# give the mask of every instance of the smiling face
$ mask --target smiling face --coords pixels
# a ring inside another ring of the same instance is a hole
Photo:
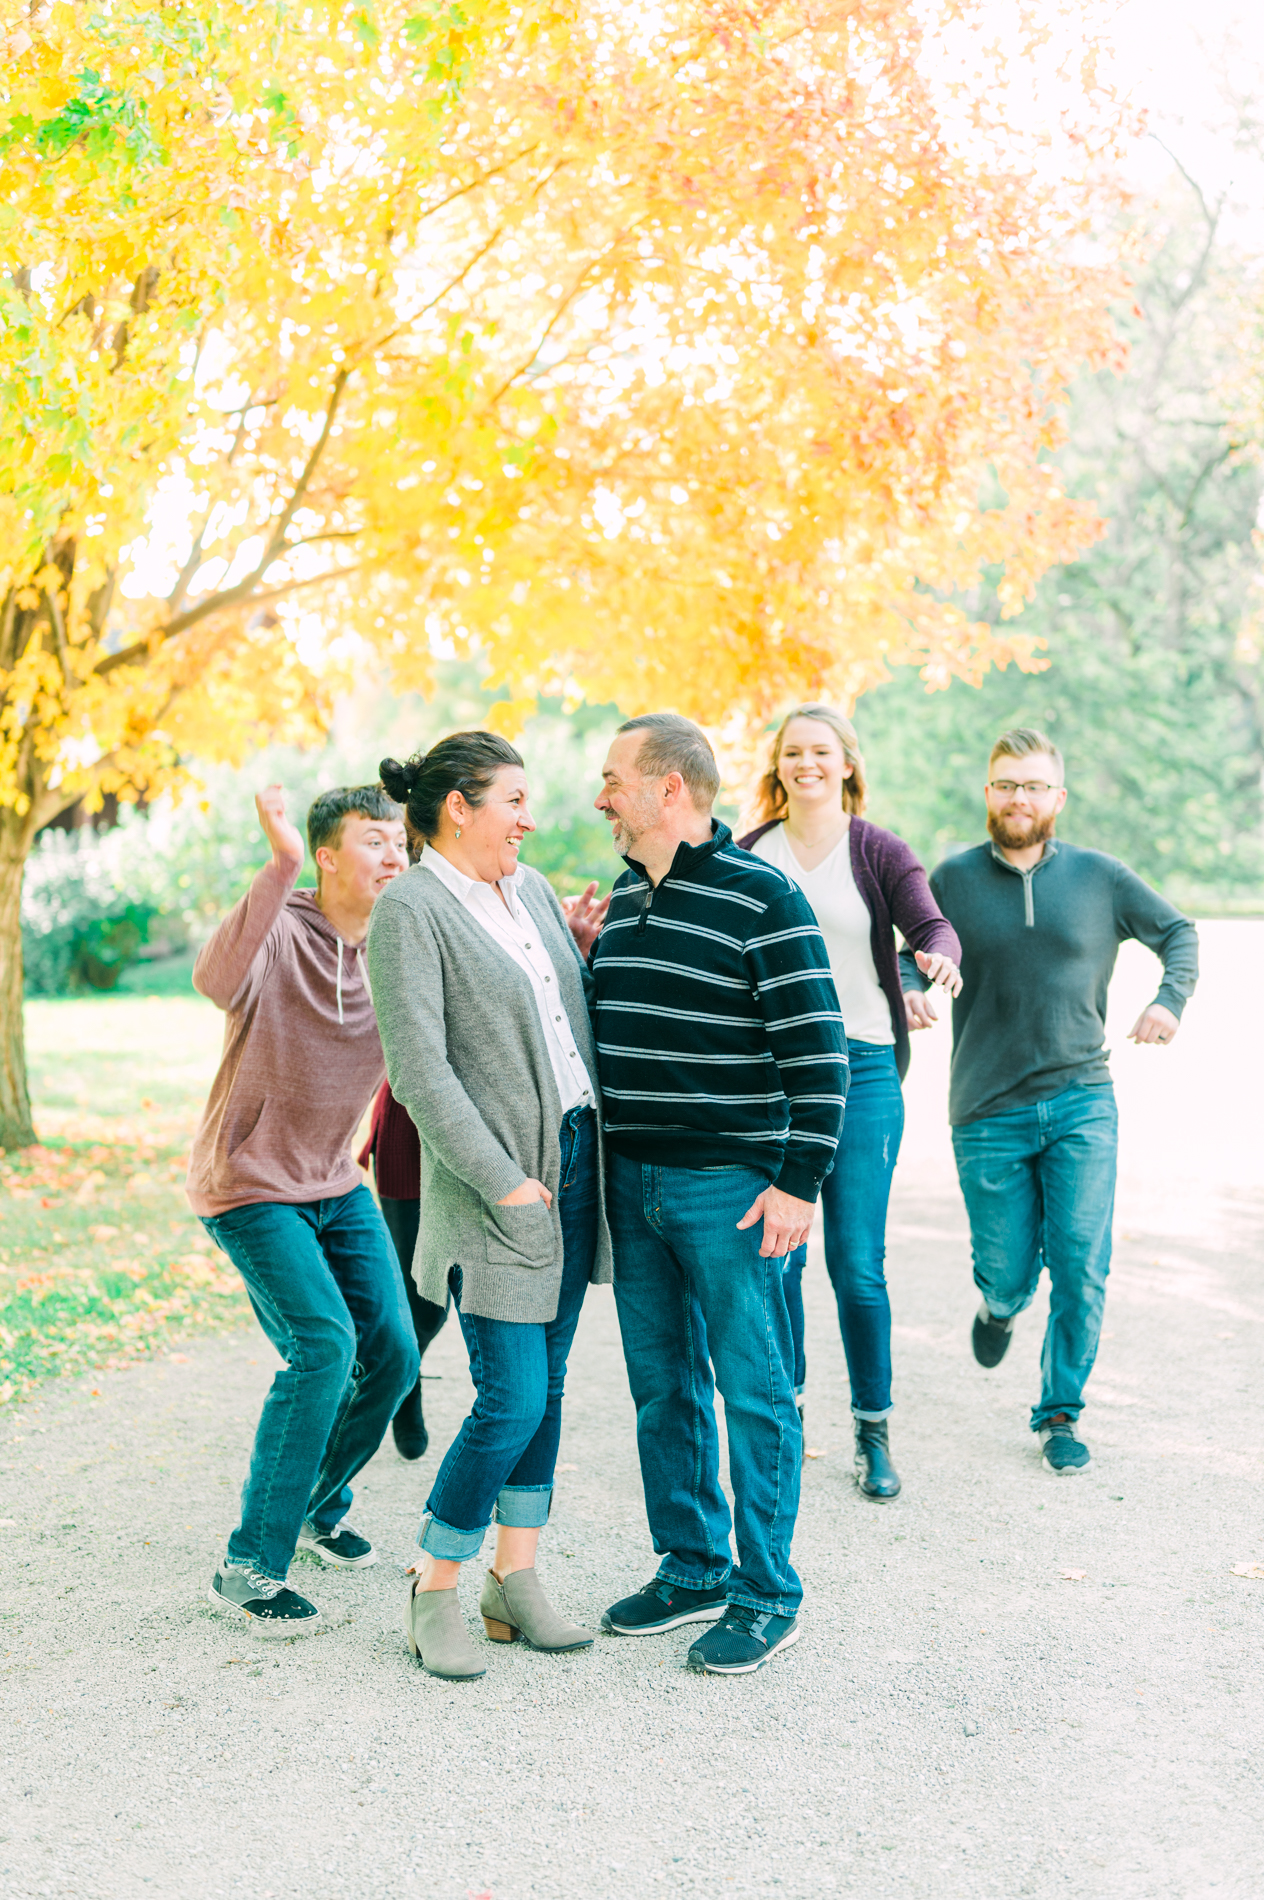
[[[537,828],[528,806],[529,793],[525,772],[520,766],[506,765],[499,768],[481,805],[472,807],[459,792],[450,793],[445,805],[453,829],[443,826],[443,853],[467,873],[491,884],[514,874],[518,865],[519,849],[523,837]],[[458,826],[461,834],[458,841],[454,834]]]
[[[610,824],[612,843],[617,854],[626,858],[642,836],[659,825],[662,815],[662,779],[644,779],[637,765],[637,757],[645,741],[644,728],[616,736],[611,745],[602,773],[602,788],[593,803]]]
[[[339,904],[368,910],[385,886],[408,867],[405,826],[402,819],[377,819],[353,811],[344,816],[336,843],[319,846],[314,855],[320,874],[322,891],[335,892]]]
[[[778,777],[785,791],[792,813],[797,807],[805,811],[826,808],[835,812],[842,804],[842,785],[854,770],[847,760],[838,734],[825,722],[805,717],[795,717],[788,722],[782,735],[777,764]]]
[[[989,782],[985,790],[988,830],[995,843],[1003,848],[1018,849],[1044,842],[1054,834],[1057,816],[1065,805],[1067,794],[1057,762],[1046,753],[1031,753],[1018,758],[1005,754],[996,754],[991,763]],[[1041,790],[1027,790],[1029,786],[1045,787]]]

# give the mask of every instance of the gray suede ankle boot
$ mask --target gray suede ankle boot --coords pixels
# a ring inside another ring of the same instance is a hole
[[[448,1680],[475,1679],[486,1673],[486,1667],[480,1660],[461,1616],[456,1588],[415,1594],[415,1578],[410,1576],[408,1597],[405,1607],[404,1624],[411,1652],[431,1675]]]
[[[534,1648],[554,1653],[589,1648],[595,1640],[594,1633],[564,1620],[552,1607],[545,1596],[536,1571],[533,1567],[510,1572],[502,1582],[489,1568],[484,1582],[479,1606],[488,1636],[494,1641],[510,1642],[520,1635]]]

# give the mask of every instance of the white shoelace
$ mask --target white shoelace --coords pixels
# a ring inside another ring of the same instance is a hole
[[[285,1587],[284,1583],[268,1578],[249,1565],[227,1565],[223,1567],[244,1577],[256,1595],[266,1600],[272,1600]]]

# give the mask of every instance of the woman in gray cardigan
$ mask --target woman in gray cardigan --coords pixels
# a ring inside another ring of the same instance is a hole
[[[546,1600],[535,1569],[536,1545],[550,1508],[567,1357],[588,1283],[611,1279],[611,1249],[605,1214],[596,1056],[585,996],[587,973],[557,899],[543,876],[516,861],[523,836],[534,829],[521,757],[506,740],[488,731],[453,734],[408,763],[382,762],[382,784],[405,808],[410,838],[424,845],[418,862],[379,897],[367,945],[371,983],[391,1089],[418,1128],[421,1151],[420,1222],[413,1272],[421,1294],[441,1307],[451,1287],[469,1353],[476,1400],[435,1475],[418,1539],[423,1554],[405,1606],[409,1645],[430,1674],[461,1680],[486,1673],[460,1614],[456,1587],[460,1564],[478,1555],[490,1522],[497,1521],[496,1551],[479,1604],[489,1638],[506,1642],[519,1634],[540,1650],[588,1648],[594,1634],[563,1620]]]

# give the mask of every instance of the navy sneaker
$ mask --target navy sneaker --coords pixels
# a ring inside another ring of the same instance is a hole
[[[226,1561],[220,1565],[207,1593],[210,1601],[216,1608],[251,1624],[259,1634],[283,1638],[309,1633],[320,1624],[320,1614],[316,1606],[276,1580],[268,1578],[250,1566],[230,1564]]]
[[[1043,1452],[1043,1462],[1046,1468],[1059,1475],[1073,1473],[1084,1469],[1091,1461],[1090,1449],[1078,1438],[1075,1423],[1064,1414],[1060,1414],[1038,1430]]]
[[[690,1589],[656,1578],[634,1595],[616,1602],[601,1616],[601,1628],[608,1633],[641,1636],[665,1632],[684,1624],[714,1620],[722,1616],[726,1607],[726,1584],[719,1584],[707,1589]]]
[[[764,1667],[776,1654],[799,1641],[800,1629],[797,1617],[781,1617],[743,1605],[730,1605],[722,1619],[690,1648],[686,1664],[690,1669],[703,1672],[729,1674],[752,1673]]]
[[[984,1303],[974,1318],[972,1333],[972,1347],[975,1359],[983,1367],[991,1369],[999,1365],[1009,1348],[1014,1322],[1013,1318],[1004,1319],[994,1316]]]
[[[297,1548],[331,1566],[345,1568],[368,1567],[376,1562],[376,1555],[370,1542],[357,1534],[343,1522],[329,1532],[322,1532],[310,1522],[305,1521],[297,1541]]]

